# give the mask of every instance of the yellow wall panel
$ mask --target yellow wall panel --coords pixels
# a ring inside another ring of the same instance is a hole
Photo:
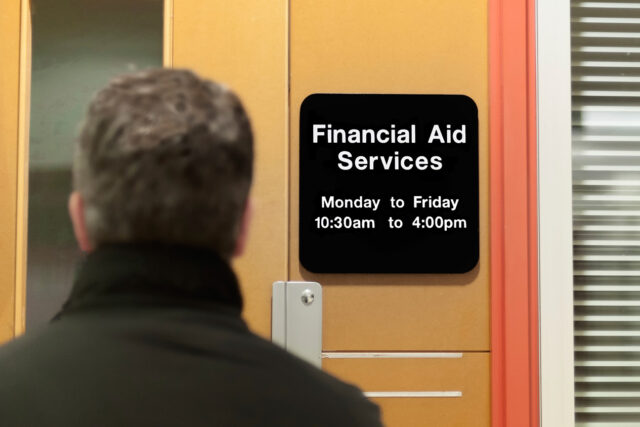
[[[346,381],[356,384],[366,392],[387,392],[391,391],[416,392],[461,392],[460,397],[385,397],[372,399],[381,407],[385,424],[406,427],[414,426],[418,427],[429,426],[447,427],[454,426],[466,427],[470,426],[479,427],[490,425],[490,386],[489,371],[490,358],[488,353],[464,353],[461,357],[447,358],[377,358],[355,359],[323,359],[323,368]]]
[[[489,343],[488,92],[487,0],[466,0],[451,2],[436,0],[399,0],[392,2],[384,0],[327,0],[320,2],[309,0],[297,0],[291,3],[291,82],[290,103],[291,131],[290,280],[312,280],[323,284],[324,301],[323,348],[327,350],[441,350],[489,351]],[[480,183],[480,262],[474,270],[464,275],[337,275],[308,273],[300,265],[298,259],[298,183],[299,115],[301,102],[311,93],[365,93],[464,94],[474,99],[479,109]]]
[[[270,313],[271,285],[274,281],[286,280],[287,246],[286,234],[288,158],[287,97],[288,83],[287,54],[287,0],[262,2],[245,0],[230,1],[216,0],[175,0],[173,4],[173,42],[171,63],[176,67],[188,67],[208,78],[228,84],[241,98],[251,116],[256,146],[255,181],[252,195],[254,202],[253,224],[247,253],[234,264],[239,275],[245,300],[245,316],[254,330],[264,336],[270,336]]]

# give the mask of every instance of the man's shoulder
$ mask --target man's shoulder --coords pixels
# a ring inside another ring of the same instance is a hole
[[[258,337],[253,337],[261,342],[261,347],[265,354],[270,354],[271,367],[277,369],[277,374],[282,381],[273,384],[277,388],[282,388],[288,394],[292,392],[297,394],[297,400],[302,401],[313,402],[313,405],[326,411],[328,416],[335,414],[337,420],[349,420],[347,425],[356,426],[380,426],[380,412],[377,406],[366,398],[360,389],[333,376],[302,360],[270,342]]]
[[[15,378],[24,383],[32,380],[37,382],[37,375],[32,375],[37,370],[41,375],[49,366],[54,367],[58,364],[60,360],[66,357],[64,353],[69,347],[67,334],[59,331],[54,327],[49,326],[17,337],[0,345],[0,383],[8,384],[10,378]],[[55,358],[55,353],[59,353],[61,355]],[[0,392],[7,387],[0,387]]]
[[[249,332],[246,338],[250,342],[255,351],[253,354],[260,359],[259,365],[269,370],[274,379],[271,383],[271,392],[275,395],[281,392],[285,395],[295,395],[295,400],[313,402],[314,406],[324,407],[328,411],[350,419],[353,426],[375,426],[380,425],[378,407],[366,398],[360,389],[333,376],[288,352],[281,347],[253,333]]]
[[[207,394],[224,396],[216,404],[223,405],[225,400],[238,406],[258,402],[253,411],[261,411],[265,419],[280,419],[280,425],[300,425],[277,417],[298,416],[308,402],[323,408],[325,412],[318,415],[317,423],[310,422],[305,425],[379,426],[379,412],[377,406],[367,400],[359,389],[333,377],[232,321],[227,322],[201,313],[159,312],[152,315],[106,314],[81,316],[61,320],[0,347],[0,397],[23,396],[25,402],[46,401],[51,394],[64,392],[65,386],[75,393],[84,390],[75,400],[87,399],[87,404],[104,393],[136,394],[137,386],[150,402],[186,387],[192,390],[190,399],[198,399],[199,389]],[[188,406],[189,402],[174,402]],[[135,384],[129,382],[134,377]]]
[[[49,342],[53,335],[57,335],[52,328],[46,327],[16,337],[7,342],[0,344],[0,371],[6,371],[12,364],[9,362],[23,362],[29,359],[29,356],[35,356],[40,354],[39,350]]]
[[[283,385],[286,386],[298,381],[302,384],[310,385],[314,383],[327,388],[325,389],[357,398],[363,398],[362,392],[356,387],[350,384],[344,382],[292,354],[281,347],[255,334],[251,333],[250,339],[257,349],[256,356],[260,355],[265,358],[265,363],[270,365],[272,369],[277,370],[279,374],[282,374],[284,380]]]

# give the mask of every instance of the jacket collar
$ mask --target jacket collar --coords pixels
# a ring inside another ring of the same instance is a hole
[[[201,248],[155,244],[108,244],[100,247],[86,256],[79,267],[70,296],[56,318],[63,316],[70,312],[100,306],[149,305],[189,306],[210,309],[217,306],[239,315],[242,309],[243,302],[236,277],[227,262],[213,251]]]

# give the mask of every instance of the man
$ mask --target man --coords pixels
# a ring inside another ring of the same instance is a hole
[[[119,77],[93,99],[77,145],[74,166],[74,191],[70,197],[69,210],[78,246],[88,254],[78,272],[71,294],[62,310],[45,330],[25,335],[0,349],[0,426],[380,426],[378,410],[358,389],[340,382],[251,333],[241,319],[242,297],[228,261],[244,250],[249,214],[248,194],[252,178],[253,140],[248,118],[238,98],[223,86],[201,79],[189,71],[161,69]]]

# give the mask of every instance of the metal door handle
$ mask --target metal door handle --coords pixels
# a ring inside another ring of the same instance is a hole
[[[295,355],[318,367],[321,367],[322,343],[322,286],[316,282],[290,282],[278,281],[273,284],[272,297],[272,341],[278,344]]]

